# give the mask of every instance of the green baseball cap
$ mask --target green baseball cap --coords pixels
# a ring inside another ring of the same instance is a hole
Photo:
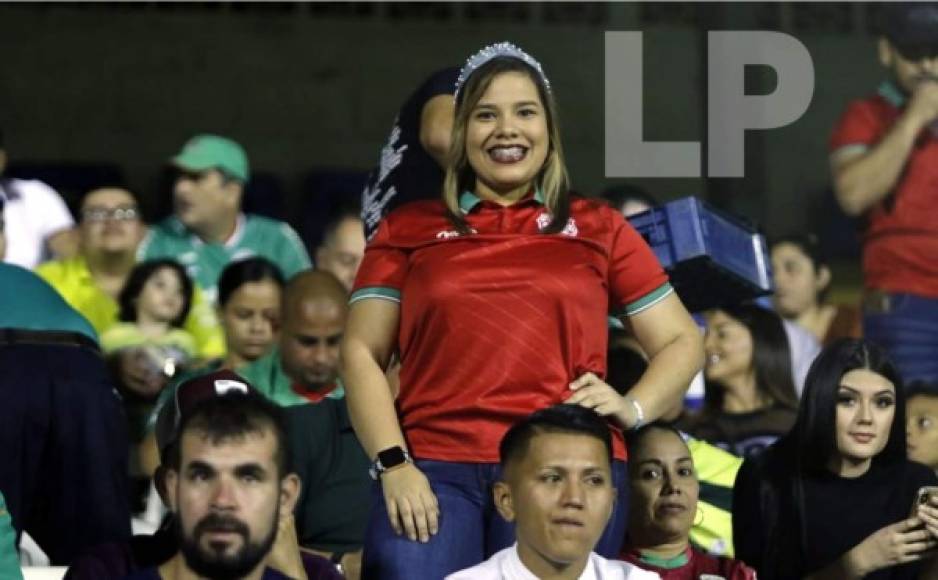
[[[228,176],[241,182],[246,182],[249,177],[249,169],[247,157],[243,148],[233,140],[216,135],[205,134],[192,137],[184,146],[181,152],[170,160],[173,165],[187,171],[200,172],[212,169],[217,169]]]

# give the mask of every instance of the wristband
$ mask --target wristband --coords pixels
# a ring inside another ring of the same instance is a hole
[[[633,398],[632,396],[626,395],[625,398],[633,407],[635,414],[636,421],[629,429],[633,431],[638,429],[645,424],[645,416],[643,408],[637,399]]]

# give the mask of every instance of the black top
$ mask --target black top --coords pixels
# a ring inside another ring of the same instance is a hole
[[[423,199],[438,199],[441,194],[444,173],[437,163],[423,148],[420,142],[420,123],[423,109],[427,102],[439,95],[454,94],[456,81],[459,72],[459,68],[448,68],[433,73],[407,100],[399,111],[386,144],[382,149],[378,167],[370,173],[362,194],[362,219],[365,225],[366,238],[370,238],[382,218],[393,209],[408,202]]]
[[[745,461],[737,477],[734,493],[733,527],[736,557],[756,568],[760,580],[799,578],[824,568],[878,530],[909,517],[917,488],[938,483],[935,473],[923,465],[906,461],[894,465],[874,464],[866,474],[856,478],[843,478],[826,471],[796,479],[792,477],[791,469],[772,455],[782,455],[774,448],[757,458]],[[880,570],[865,577],[877,580],[916,579],[920,565],[914,563]],[[804,521],[799,523],[797,506],[799,494],[803,500]]]
[[[293,405],[283,408],[291,444],[291,465],[302,481],[301,495],[298,499],[295,514],[298,537],[301,546],[329,552],[351,552],[362,548],[370,509],[372,480],[368,474],[370,463],[354,432],[349,418],[345,399],[326,399],[314,404]]]
[[[682,418],[679,422],[679,428],[694,437],[708,442],[740,457],[749,457],[759,454],[771,445],[780,437],[788,433],[795,421],[797,414],[794,410],[780,406],[775,406],[747,413],[730,413],[722,412],[710,414],[705,413],[696,417]]]

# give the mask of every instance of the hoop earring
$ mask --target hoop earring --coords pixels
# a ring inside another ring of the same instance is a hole
[[[694,528],[695,527],[699,527],[703,524],[705,517],[704,518],[704,513],[698,506],[696,513],[696,515],[700,517],[699,518],[700,522],[696,521],[697,517],[695,516]]]

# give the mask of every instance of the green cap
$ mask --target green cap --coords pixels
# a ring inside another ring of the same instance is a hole
[[[186,143],[181,152],[170,160],[173,165],[187,171],[200,172],[212,169],[217,169],[228,176],[241,182],[246,182],[249,177],[249,169],[247,157],[243,148],[237,143],[227,138],[215,135],[204,134],[193,137]]]

